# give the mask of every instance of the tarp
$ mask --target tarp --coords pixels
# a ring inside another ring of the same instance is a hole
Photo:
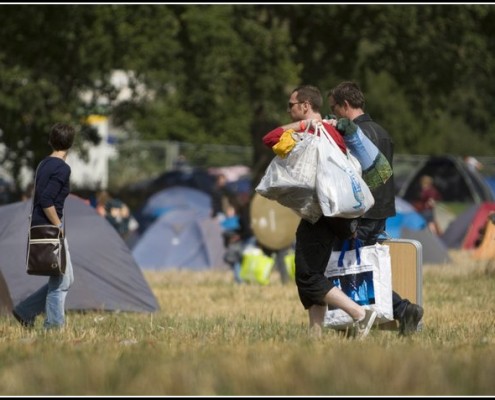
[[[66,301],[66,310],[98,310],[144,312],[151,312],[160,309],[157,301],[129,249],[120,236],[107,220],[96,213],[95,209],[80,198],[70,195],[65,203],[65,228],[74,269],[74,283],[68,293]],[[45,284],[48,279],[47,277],[27,275],[25,268],[26,247],[28,228],[28,219],[31,209],[31,201],[11,203],[0,207],[0,271],[7,284],[12,302],[16,304]]]
[[[203,215],[201,211],[185,208],[177,208],[169,211],[158,218],[137,240],[131,251],[141,269],[179,269],[200,270],[225,267],[223,260],[224,249],[220,224],[216,219]]]

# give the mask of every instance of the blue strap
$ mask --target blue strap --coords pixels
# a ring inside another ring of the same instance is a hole
[[[343,260],[346,252],[350,249],[351,243],[352,240],[354,240],[355,246],[357,264],[359,265],[361,264],[360,251],[359,251],[362,246],[362,242],[360,239],[346,239],[343,243],[342,249],[338,260],[338,267],[343,267]]]

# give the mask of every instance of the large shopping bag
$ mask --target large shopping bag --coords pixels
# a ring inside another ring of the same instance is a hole
[[[250,246],[243,252],[240,271],[240,277],[244,282],[251,283],[255,283],[263,285],[267,285],[270,281],[270,276],[275,262],[273,258],[266,255],[260,248],[254,246]]]
[[[326,269],[325,275],[350,298],[365,308],[372,309],[378,313],[374,324],[380,324],[393,320],[392,289],[391,262],[389,247],[385,245],[377,244],[369,246],[362,246],[359,240],[353,240],[355,249],[349,249],[351,241],[345,241],[342,251],[333,251]],[[347,313],[340,309],[333,309],[329,308],[325,314],[324,325],[334,329],[345,329],[352,326],[353,320]]]
[[[344,154],[320,122],[316,127],[315,135],[319,135],[321,139],[318,148],[318,153],[316,176],[316,190],[319,202],[323,215],[331,217],[353,218],[360,217],[374,205],[374,198],[368,186],[361,176],[361,171],[356,160],[350,153]]]
[[[261,195],[293,210],[302,218],[303,218],[314,224],[322,215],[322,211],[318,202],[316,190],[316,173],[318,148],[320,137],[316,135],[306,132],[294,133],[295,145],[285,157],[275,156],[268,166],[255,191]]]

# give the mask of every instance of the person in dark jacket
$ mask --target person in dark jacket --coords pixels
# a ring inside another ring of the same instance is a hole
[[[51,129],[49,136],[49,143],[52,149],[51,154],[42,160],[38,166],[35,178],[35,184],[33,198],[33,206],[31,218],[31,226],[44,225],[55,225],[63,230],[64,207],[66,199],[70,192],[70,182],[71,168],[66,162],[67,154],[73,143],[76,132],[72,126],[64,123],[57,123]],[[65,322],[65,300],[69,289],[74,282],[73,269],[67,239],[65,237],[66,263],[66,269],[64,274],[60,276],[50,276],[47,283],[14,307],[13,315],[23,327],[33,327],[37,315],[45,313],[44,329],[61,328]]]
[[[391,137],[387,131],[372,119],[370,115],[364,112],[365,102],[364,96],[358,84],[354,82],[346,81],[339,84],[328,93],[327,98],[332,113],[338,118],[347,118],[357,125],[370,140],[374,143],[387,159],[391,166],[393,162],[394,145]],[[393,175],[387,182],[372,191],[375,201],[375,205],[359,219],[357,237],[362,240],[363,245],[372,245],[378,242],[378,238],[386,230],[386,219],[395,215],[395,189]],[[407,335],[416,331],[424,312],[422,306],[412,303],[406,299],[402,299],[399,294],[393,291],[393,305],[394,319],[399,320],[399,335]]]

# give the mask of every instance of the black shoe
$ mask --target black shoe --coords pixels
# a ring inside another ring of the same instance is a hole
[[[424,308],[418,305],[411,303],[407,305],[403,315],[401,319],[399,319],[399,335],[403,335],[406,336],[411,334],[417,331],[418,325],[422,318],[424,313]]]
[[[29,322],[24,320],[15,310],[12,310],[12,313],[14,317],[23,327],[28,328],[32,328],[34,327],[34,323],[33,321]]]

